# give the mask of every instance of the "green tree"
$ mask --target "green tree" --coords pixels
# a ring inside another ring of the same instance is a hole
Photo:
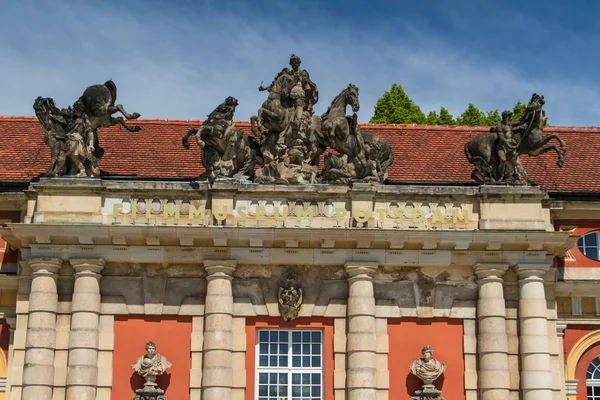
[[[524,116],[526,112],[527,106],[523,103],[519,101],[514,105],[513,109],[513,113],[512,122],[516,122]],[[544,126],[549,126],[548,119],[547,117],[544,117]]]
[[[501,117],[497,108],[496,110],[489,111],[487,112],[485,120],[485,125],[488,126],[494,126],[500,123],[501,121]]]
[[[439,117],[436,111],[430,111],[427,116],[426,118],[426,122],[425,123],[429,125],[435,125],[439,124]]]
[[[512,121],[515,122],[522,118],[525,114],[526,110],[526,105],[519,101],[514,105],[513,110],[513,112]]]
[[[374,116],[370,120],[371,123],[395,123],[399,124],[410,123],[423,124],[426,122],[426,118],[420,107],[413,102],[406,94],[402,86],[394,83],[389,91],[386,91],[381,98],[379,98],[375,106]]]
[[[457,119],[457,123],[461,125],[472,126],[486,126],[486,115],[471,103],[470,102],[467,108]]]
[[[450,113],[445,107],[441,107],[438,120],[439,120],[439,124],[444,125],[456,125],[456,122],[453,117]]]

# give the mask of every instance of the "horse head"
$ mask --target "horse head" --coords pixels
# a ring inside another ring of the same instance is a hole
[[[232,120],[236,108],[238,104],[238,100],[231,96],[228,96],[223,103],[220,104],[209,114],[208,119],[223,119]]]
[[[354,113],[358,112],[360,108],[359,97],[359,91],[358,87],[352,84],[349,84],[346,90],[346,98],[347,104],[351,106]]]
[[[535,93],[532,96],[530,101],[527,106],[527,110],[530,111],[539,111],[545,103],[544,96],[541,96]]]

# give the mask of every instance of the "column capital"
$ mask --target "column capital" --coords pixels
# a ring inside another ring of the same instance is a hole
[[[204,260],[204,267],[208,275],[206,279],[223,278],[228,279],[232,279],[232,275],[237,267],[237,260]]]
[[[533,263],[529,264],[519,264],[515,265],[514,269],[520,281],[530,278],[536,278],[543,279],[546,273],[550,268],[552,264],[540,263]]]
[[[104,259],[100,258],[76,258],[68,260],[74,269],[77,275],[82,274],[100,274],[106,263]]]
[[[31,258],[26,260],[28,264],[32,271],[33,275],[45,275],[43,274],[52,275],[57,275],[59,270],[63,263],[62,259],[58,258]]]
[[[371,279],[377,270],[379,264],[374,262],[349,262],[345,264],[345,270],[348,275],[349,279],[358,278],[367,279]]]
[[[496,278],[502,281],[502,277],[509,267],[509,264],[497,263],[478,263],[474,266],[473,270],[478,280],[482,280],[488,278],[492,279]]]

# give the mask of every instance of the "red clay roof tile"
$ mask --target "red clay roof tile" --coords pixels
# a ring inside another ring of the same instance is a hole
[[[106,153],[99,163],[102,174],[127,175],[148,178],[170,177],[186,179],[198,176],[203,170],[200,159],[200,151],[194,143],[189,151],[181,146],[181,137],[192,127],[198,127],[202,121],[141,119],[137,123],[143,128],[139,133],[130,133],[118,126],[99,130],[99,140]],[[389,180],[396,183],[473,184],[470,174],[473,168],[466,160],[463,149],[464,143],[480,132],[489,131],[487,127],[404,125],[379,125],[363,124],[362,127],[387,140],[394,150],[396,157],[389,170]],[[558,132],[567,144],[564,168],[560,169],[556,166],[557,155],[552,151],[538,157],[523,156],[522,160],[529,175],[545,190],[575,192],[600,192],[600,167],[596,159],[600,151],[600,128],[562,127],[547,127],[546,132]],[[36,117],[0,117],[0,181],[28,181],[44,173],[50,161],[50,152],[43,140],[43,132]],[[249,122],[240,120],[237,125],[249,134]]]

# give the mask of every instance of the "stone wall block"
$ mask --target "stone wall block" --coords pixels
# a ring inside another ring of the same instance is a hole
[[[51,313],[56,313],[58,304],[58,298],[56,292],[52,293],[51,291],[37,291],[35,296],[30,297],[29,304],[29,312],[38,312],[43,311]],[[57,288],[54,286],[55,290]],[[54,285],[54,282],[51,283]],[[45,287],[42,289],[46,289]]]
[[[23,372],[23,381],[27,382],[35,379],[37,385],[46,386],[51,387],[54,383],[54,368],[53,364],[51,365],[29,365],[27,369],[26,367]]]
[[[233,335],[231,331],[205,331],[204,336],[204,349],[219,350],[232,351],[233,343]]]
[[[89,385],[93,384],[95,388],[97,382],[97,377],[98,369],[96,366],[86,365],[72,365],[71,363],[68,369],[67,384],[68,386],[75,385]]]
[[[202,386],[204,389],[212,387],[211,382],[215,382],[215,387],[222,387],[231,388],[233,385],[233,369],[229,367],[218,366],[212,367],[206,367],[206,365],[203,369],[203,375]]]
[[[100,293],[74,293],[73,296],[71,312],[77,312],[81,311],[90,312],[98,314],[100,313]]]
[[[377,372],[375,368],[354,368],[351,370],[347,371],[347,378],[348,382],[347,385],[348,389],[365,388],[376,388],[376,374]]]
[[[68,355],[69,361],[69,365],[89,365],[90,358],[94,358],[98,357],[98,350],[94,348],[72,348]]]

